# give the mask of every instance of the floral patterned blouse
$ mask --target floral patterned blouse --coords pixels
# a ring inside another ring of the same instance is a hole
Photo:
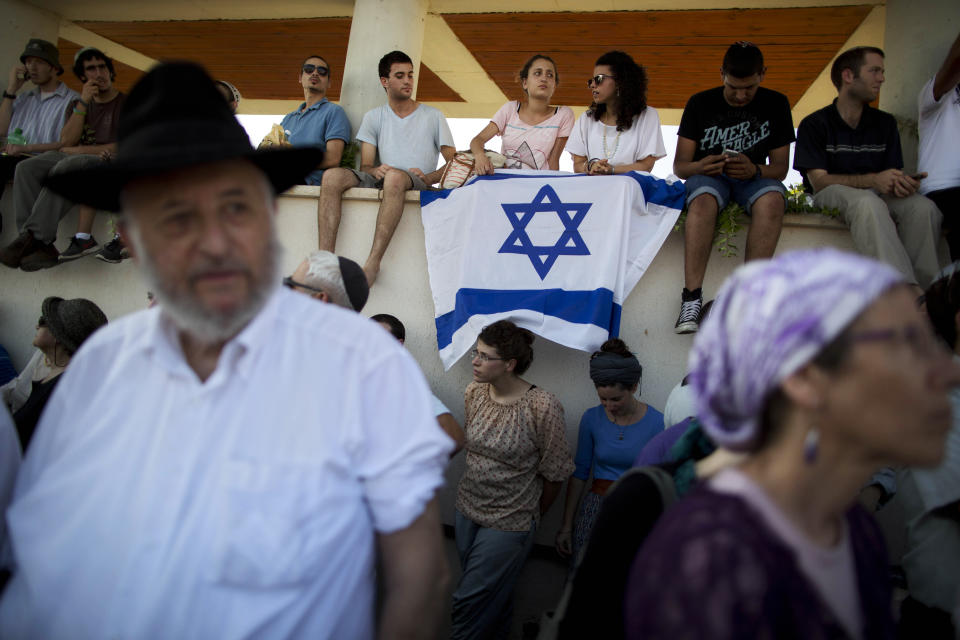
[[[466,469],[459,483],[456,507],[463,515],[483,526],[506,531],[527,531],[540,517],[539,508],[543,479],[556,482],[565,480],[575,469],[565,435],[564,409],[555,395],[533,386],[518,400],[509,404],[501,404],[490,398],[490,384],[473,382],[465,389]]]

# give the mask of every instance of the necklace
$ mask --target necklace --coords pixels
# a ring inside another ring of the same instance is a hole
[[[601,123],[603,125],[602,140],[602,147],[604,158],[609,161],[615,156],[618,148],[621,133],[618,129],[614,146],[612,153],[608,153],[607,146],[607,129],[608,125]]]
[[[608,412],[610,417],[607,418],[618,428],[618,440],[622,441],[624,439],[625,427],[632,424],[634,416],[636,415],[640,405],[638,401],[631,411],[631,412],[623,416],[626,420],[625,424],[620,425],[618,421],[621,417]]]

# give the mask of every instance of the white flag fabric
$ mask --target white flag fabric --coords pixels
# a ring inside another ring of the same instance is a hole
[[[472,347],[482,327],[505,317],[547,339],[587,352],[596,350],[606,339],[619,333],[621,305],[654,258],[674,226],[686,197],[681,181],[669,182],[639,171],[610,177],[544,171],[498,170],[494,175],[478,177],[459,189],[420,192],[430,284],[434,300],[438,347],[446,370]]]

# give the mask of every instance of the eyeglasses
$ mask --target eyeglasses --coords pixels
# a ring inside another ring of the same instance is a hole
[[[507,359],[505,358],[488,356],[488,355],[478,351],[475,347],[470,352],[472,359],[478,359],[482,362],[495,361],[502,361]]]
[[[40,327],[46,327],[47,325],[47,321],[45,317],[44,316],[40,316],[37,322],[37,326]]]
[[[615,79],[615,76],[608,74],[598,74],[593,76],[587,80],[587,85],[588,87],[601,84],[606,78]]]
[[[291,277],[287,276],[282,279],[282,284],[288,288],[293,289],[296,287],[308,290],[317,293],[327,293],[322,289],[313,287],[296,281]]]
[[[302,72],[308,74],[312,74],[316,71],[321,77],[325,77],[329,74],[329,69],[325,66],[310,64],[304,64],[302,67]]]
[[[852,334],[849,339],[854,342],[864,342],[891,341],[905,344],[918,356],[925,358],[933,358],[950,354],[946,344],[941,341],[929,330],[913,325],[905,327],[868,330]]]

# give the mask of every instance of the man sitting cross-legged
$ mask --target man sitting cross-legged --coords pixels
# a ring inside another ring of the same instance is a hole
[[[381,261],[402,215],[405,192],[409,190],[424,190],[439,180],[442,171],[436,169],[438,154],[442,154],[445,161],[452,159],[455,149],[451,133],[441,111],[413,101],[414,71],[411,59],[402,51],[392,51],[381,58],[379,65],[380,81],[387,94],[387,103],[366,113],[357,136],[361,143],[361,169],[329,168],[323,174],[318,217],[320,249],[334,252],[341,215],[341,198],[344,191],[355,186],[383,189],[383,197],[378,213],[372,247],[363,269],[371,286],[379,273]]]
[[[746,245],[746,260],[772,257],[780,234],[785,205],[783,180],[788,172],[790,143],[795,139],[789,102],[783,94],[759,86],[766,71],[761,50],[750,42],[737,42],[728,48],[721,68],[723,85],[691,96],[684,110],[679,129],[673,172],[686,180],[688,213],[685,224],[684,283],[680,313],[674,328],[677,334],[697,332],[702,304],[702,287],[711,249],[718,214],[731,199],[743,207],[752,219]]]

